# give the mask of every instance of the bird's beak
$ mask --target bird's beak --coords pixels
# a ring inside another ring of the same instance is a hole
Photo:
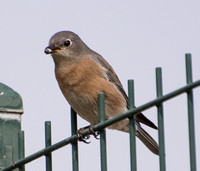
[[[53,47],[49,46],[45,48],[44,52],[47,54],[51,54],[56,52],[57,51],[62,50],[58,47]]]

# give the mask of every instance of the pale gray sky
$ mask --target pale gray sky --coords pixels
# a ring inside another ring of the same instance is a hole
[[[32,0],[10,1],[2,0],[0,8],[0,28],[1,66],[0,70],[1,82],[13,88],[22,96],[24,105],[24,113],[22,117],[22,128],[25,132],[26,156],[44,148],[44,122],[48,120],[52,121],[52,135],[54,143],[70,136],[70,109],[57,84],[54,74],[54,64],[50,56],[45,55],[43,51],[52,35],[56,32],[63,30],[70,30],[78,34],[89,47],[102,55],[114,68],[127,91],[127,79],[135,79],[136,106],[141,105],[156,97],[155,80],[155,67],[163,67],[163,89],[164,94],[185,85],[185,53],[192,52],[193,72],[193,81],[200,79],[200,53],[199,49],[200,41],[200,18],[199,1],[193,1],[169,0],[165,2],[156,1],[118,1],[76,0],[72,1],[66,0],[42,0]],[[187,127],[187,110],[186,95],[182,95],[164,104],[166,151],[166,158],[167,170],[189,170],[188,132]],[[130,166],[129,159],[129,138],[128,134],[115,131],[107,130],[108,170],[129,170]],[[90,145],[79,143],[79,149],[80,171],[100,171],[99,150],[99,141],[93,138]],[[154,170],[159,171],[158,157],[153,154],[137,139],[137,151],[138,171]],[[71,170],[71,147],[70,145],[53,153],[53,170],[57,171],[64,170]],[[199,102],[200,96],[199,88],[194,91],[196,128],[197,167],[200,168],[200,127],[199,123],[200,117],[200,107]],[[26,171],[45,170],[44,157],[26,165]],[[156,108],[144,112],[144,114],[157,124]],[[157,139],[157,131],[144,127],[152,136]],[[89,124],[79,118],[79,127]]]

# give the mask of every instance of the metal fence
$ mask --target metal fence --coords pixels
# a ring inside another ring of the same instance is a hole
[[[107,171],[107,165],[106,142],[106,132],[105,128],[128,117],[129,119],[130,150],[130,165],[131,171],[137,171],[135,136],[135,122],[134,115],[139,113],[152,107],[157,107],[158,126],[159,148],[159,159],[160,171],[166,171],[165,154],[165,143],[164,132],[163,109],[163,102],[171,99],[183,93],[187,93],[188,115],[189,139],[190,163],[190,171],[196,171],[195,139],[194,122],[194,116],[193,89],[200,86],[200,80],[193,82],[192,77],[192,73],[191,54],[185,54],[186,68],[186,85],[176,90],[165,95],[163,95],[162,86],[162,68],[156,68],[156,82],[157,98],[151,101],[136,108],[134,108],[134,84],[133,80],[128,80],[128,85],[129,107],[130,105],[129,111],[114,118],[109,120],[105,120],[105,113],[104,94],[102,93],[99,94],[99,124],[94,126],[94,130],[100,132],[100,139],[101,171]],[[46,171],[52,171],[52,152],[60,148],[70,144],[72,145],[72,159],[73,171],[78,171],[79,169],[77,135],[76,136],[77,128],[77,116],[74,110],[71,109],[71,131],[72,136],[52,145],[51,140],[51,122],[49,121],[45,122],[45,148],[31,155],[24,158],[24,135],[23,131],[21,131],[19,125],[17,128],[18,136],[17,142],[18,160],[13,163],[10,157],[12,150],[9,151],[9,146],[4,145],[1,138],[4,133],[0,131],[0,170],[5,171],[13,170],[18,168],[19,171],[25,170],[24,165],[40,157],[45,156],[46,158]],[[89,135],[89,130],[87,129],[82,132],[83,137]],[[2,110],[0,105],[0,114],[3,112],[10,112],[8,111]],[[10,113],[17,113],[17,110],[12,111],[11,109]],[[2,150],[6,148],[7,150],[6,155],[4,150]],[[16,108],[20,111],[20,107]],[[0,127],[1,125],[1,119],[0,120]],[[3,159],[1,155],[5,157]]]

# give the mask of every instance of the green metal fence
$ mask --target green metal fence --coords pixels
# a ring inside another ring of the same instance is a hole
[[[152,107],[157,107],[158,126],[159,148],[159,159],[160,171],[166,171],[165,154],[165,142],[164,133],[163,106],[163,102],[171,99],[183,93],[187,93],[188,115],[189,139],[190,163],[190,171],[196,171],[195,139],[194,122],[193,89],[200,86],[200,80],[193,82],[192,77],[192,73],[191,54],[186,54],[185,58],[186,62],[186,85],[176,90],[165,95],[163,95],[162,86],[162,68],[156,68],[156,82],[157,98],[147,103],[136,108],[134,108],[134,84],[133,80],[128,80],[128,88],[129,104],[130,108],[129,111],[114,118],[109,120],[105,120],[105,113],[104,94],[102,93],[99,94],[99,124],[94,126],[94,130],[100,132],[100,139],[101,171],[107,171],[107,165],[106,142],[106,132],[105,128],[128,117],[129,119],[130,149],[130,165],[131,171],[136,171],[137,169],[136,149],[135,132],[135,128],[134,124],[135,122],[134,115],[139,113]],[[20,171],[25,170],[24,165],[40,157],[45,156],[46,158],[46,171],[52,171],[52,152],[71,143],[72,147],[72,159],[73,171],[79,171],[78,151],[77,134],[76,136],[77,126],[77,116],[74,110],[71,108],[71,118],[72,136],[52,145],[51,142],[51,122],[45,122],[45,148],[31,155],[24,158],[24,143],[23,132],[18,130],[20,139],[18,147],[16,147],[19,152],[18,160],[14,162],[9,161],[2,167],[2,160],[0,157],[0,170],[6,171],[13,170],[19,168]],[[89,130],[87,129],[82,132],[83,137],[89,134]],[[6,148],[1,144],[1,136],[4,134],[0,132],[0,148]],[[10,153],[3,154],[7,160],[9,157]],[[0,149],[0,156],[4,150]],[[9,152],[9,146],[6,146],[6,147]],[[2,112],[0,107],[0,113]],[[1,121],[0,124],[1,127]]]

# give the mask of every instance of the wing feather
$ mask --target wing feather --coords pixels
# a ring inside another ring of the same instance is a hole
[[[94,61],[95,61],[104,68],[106,69],[107,78],[110,82],[114,84],[115,86],[120,92],[123,96],[126,101],[127,105],[127,108],[129,108],[128,103],[128,97],[118,77],[115,73],[113,69],[110,65],[102,56],[97,53],[93,51],[92,50],[93,54],[91,56]],[[140,122],[146,125],[151,127],[152,128],[157,129],[157,126],[147,118],[141,113],[135,116],[137,122]]]

